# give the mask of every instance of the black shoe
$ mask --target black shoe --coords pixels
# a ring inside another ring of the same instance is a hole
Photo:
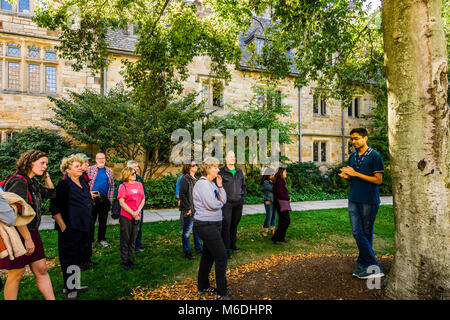
[[[283,243],[279,241],[274,241],[272,242],[276,245],[280,245]]]
[[[199,250],[201,251],[196,251],[196,254],[201,255],[203,252],[203,250]]]
[[[127,263],[122,263],[121,265],[124,270],[129,270],[131,266]]]
[[[289,240],[285,239],[280,242],[289,243]]]
[[[135,262],[130,261],[129,260],[127,264],[131,267],[129,268],[133,268],[137,266],[133,263]]]
[[[210,286],[208,288],[200,289],[198,291],[199,294],[210,293],[216,293],[217,291],[218,290],[214,287]]]
[[[195,259],[195,257],[191,254],[193,253],[187,252],[189,253],[185,253],[184,256],[185,258],[191,260]]]
[[[240,252],[240,248],[236,247],[235,247],[231,249],[233,252]]]
[[[217,295],[217,300],[232,300],[231,297],[230,297],[226,295]]]

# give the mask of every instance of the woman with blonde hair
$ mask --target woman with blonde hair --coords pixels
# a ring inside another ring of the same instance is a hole
[[[123,269],[128,270],[135,265],[133,261],[136,239],[139,229],[140,219],[142,219],[141,212],[145,204],[145,195],[142,183],[136,181],[137,172],[133,168],[125,167],[121,173],[121,180],[123,181],[118,190],[117,198],[121,206],[121,213],[119,218],[121,237],[120,250],[122,265],[121,263]]]
[[[58,249],[59,257],[64,283],[64,291],[67,295],[67,299],[75,299],[78,295],[78,291],[86,290],[88,287],[83,287],[78,283],[69,283],[69,278],[74,272],[68,268],[73,266],[77,266],[81,269],[82,261],[89,244],[88,240],[92,225],[92,217],[91,212],[92,206],[90,189],[85,179],[82,179],[84,159],[78,155],[72,155],[63,159],[60,168],[64,176],[57,185],[56,190],[56,197],[51,201],[50,210],[56,223],[55,227],[58,232]]]
[[[219,161],[215,158],[209,157],[204,160],[200,169],[202,176],[196,183],[193,189],[193,201],[195,210],[194,223],[194,230],[203,242],[203,249],[198,274],[198,283],[197,285],[199,294],[206,293],[217,293],[217,300],[231,300],[227,294],[227,289],[226,270],[228,257],[224,241],[221,234],[222,226],[222,208],[227,200],[227,196],[222,184],[222,179],[219,174]],[[213,264],[215,264],[215,270],[217,289],[211,286],[209,282],[209,275]]]
[[[21,155],[16,163],[17,171],[15,174],[8,178],[4,186],[5,191],[15,193],[20,196],[33,208],[36,213],[35,217],[28,225],[17,227],[27,254],[11,261],[8,257],[0,259],[0,269],[4,269],[8,270],[8,275],[4,289],[4,294],[5,300],[16,300],[18,295],[19,285],[25,271],[25,266],[29,265],[31,270],[35,277],[37,285],[46,300],[55,300],[52,284],[50,277],[47,271],[44,248],[42,242],[39,232],[39,228],[41,219],[41,204],[43,198],[53,198],[55,194],[54,186],[47,171],[48,163],[48,155],[40,150],[29,150]],[[34,177],[44,177],[45,187],[38,182]]]

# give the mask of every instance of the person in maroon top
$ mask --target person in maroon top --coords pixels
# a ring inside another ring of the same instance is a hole
[[[278,224],[277,228],[274,235],[271,239],[274,244],[280,244],[284,242],[288,242],[285,237],[286,236],[286,232],[290,224],[290,216],[289,211],[280,211],[279,200],[284,200],[291,201],[286,184],[286,180],[287,174],[286,168],[280,167],[277,172],[274,178],[275,181],[273,187],[274,205],[279,215]]]

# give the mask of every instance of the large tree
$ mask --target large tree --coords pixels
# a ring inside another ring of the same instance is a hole
[[[395,238],[395,258],[388,280],[387,292],[394,297],[404,299],[436,299],[449,298],[450,288],[450,184],[449,165],[450,161],[449,148],[449,107],[447,103],[447,81],[448,65],[446,47],[441,17],[441,0],[419,1],[399,0],[384,0],[383,5],[383,17],[384,45],[389,109],[389,135],[396,229]]]

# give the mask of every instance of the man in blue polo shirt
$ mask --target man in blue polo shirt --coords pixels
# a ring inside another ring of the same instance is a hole
[[[359,255],[357,261],[357,268],[351,273],[361,279],[366,279],[370,277],[380,277],[384,276],[373,251],[373,227],[380,202],[379,190],[379,186],[382,182],[384,169],[382,158],[380,154],[367,145],[368,133],[365,128],[355,128],[350,133],[350,137],[356,152],[352,153],[349,158],[349,166],[342,168],[339,176],[350,181],[351,183],[348,201],[349,216],[353,235],[359,250]],[[380,272],[370,272],[373,270]]]

